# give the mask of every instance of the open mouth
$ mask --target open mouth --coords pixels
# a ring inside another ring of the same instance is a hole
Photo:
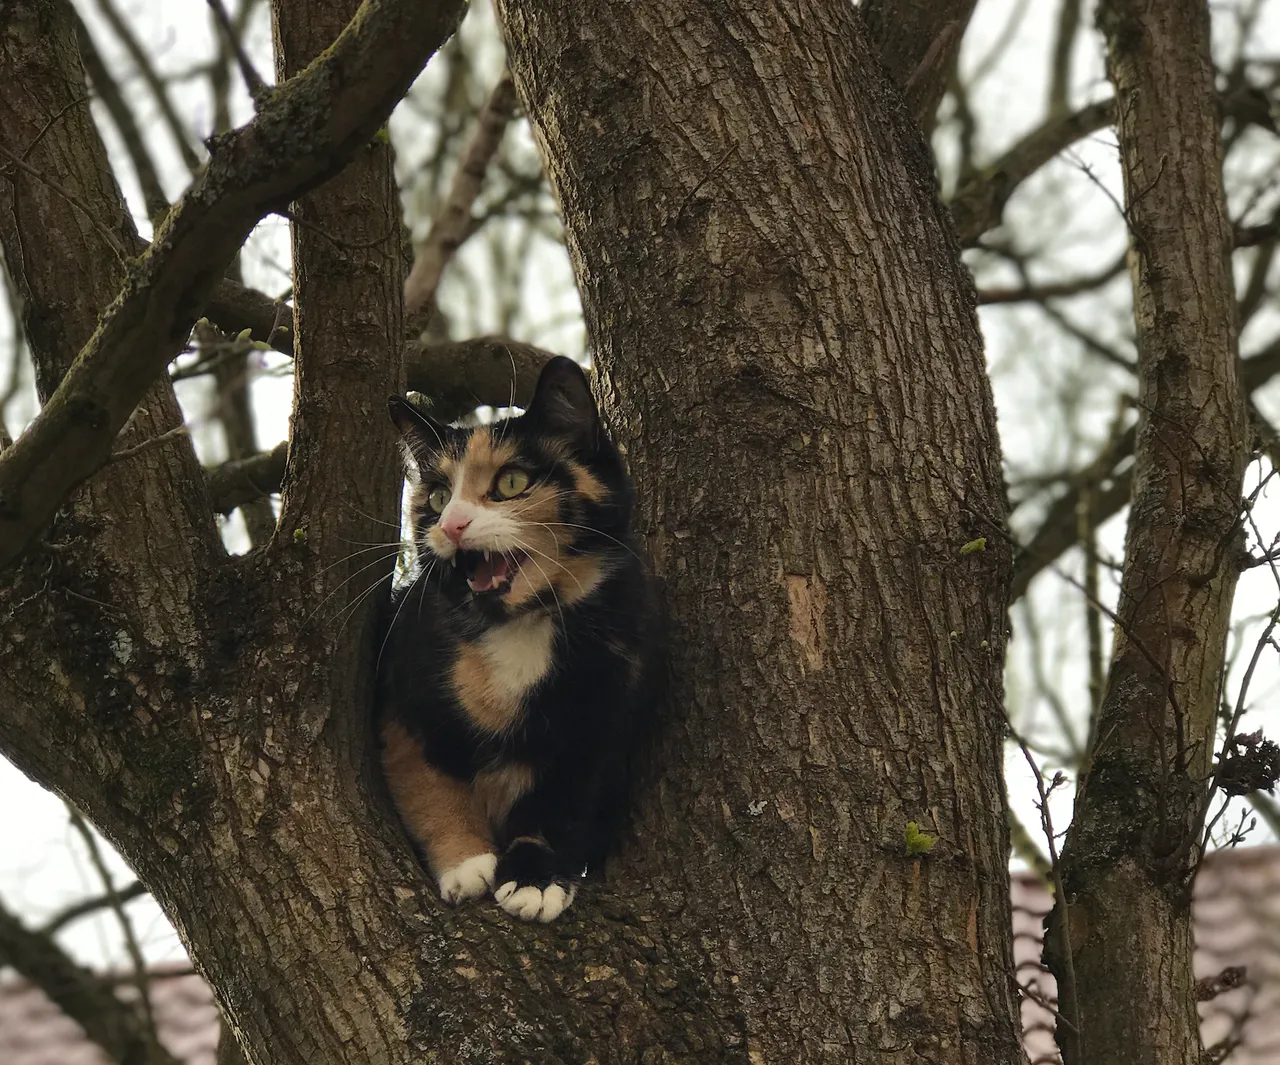
[[[476,594],[505,593],[528,555],[522,551],[504,553],[487,550],[459,550],[454,557],[454,563],[463,573],[472,592]]]

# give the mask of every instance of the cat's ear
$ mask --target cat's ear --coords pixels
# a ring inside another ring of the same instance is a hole
[[[421,465],[427,464],[431,458],[445,450],[448,428],[431,418],[416,407],[405,396],[393,395],[388,398],[388,411],[393,422],[414,459]]]
[[[577,363],[565,356],[556,356],[545,365],[540,374],[533,398],[525,414],[552,434],[570,439],[577,445],[591,451],[596,450],[599,431],[599,415],[585,373]]]

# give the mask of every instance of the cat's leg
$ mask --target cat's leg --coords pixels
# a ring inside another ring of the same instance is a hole
[[[383,759],[386,778],[399,813],[411,837],[422,848],[445,902],[455,903],[487,894],[492,889],[498,860],[483,809],[470,783],[451,776],[427,762],[418,743],[395,721],[383,727]]]
[[[504,835],[507,843],[495,873],[495,899],[504,910],[518,918],[547,922],[555,919],[572,903],[587,863],[587,856],[594,847],[594,829],[592,813],[593,788],[566,786],[562,778],[557,787],[537,786],[513,806],[507,819]]]

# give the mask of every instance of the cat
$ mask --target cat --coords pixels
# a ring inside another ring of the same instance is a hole
[[[414,563],[412,581],[394,594],[378,672],[378,723],[385,776],[403,823],[426,859],[444,900],[452,904],[492,893],[500,907],[518,918],[551,922],[571,904],[584,873],[599,866],[615,842],[625,818],[633,757],[655,714],[655,613],[652,583],[631,538],[633,490],[621,456],[602,424],[587,379],[575,361],[559,356],[546,363],[524,414],[469,429],[439,424],[400,396],[389,399],[390,414],[406,448]]]

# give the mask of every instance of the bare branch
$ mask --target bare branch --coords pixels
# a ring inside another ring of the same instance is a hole
[[[113,440],[145,390],[185,342],[195,317],[257,221],[338,170],[349,156],[370,139],[434,49],[451,33],[461,12],[461,1],[428,7],[405,0],[367,0],[332,48],[279,90],[248,126],[216,143],[211,164],[167,216],[152,246],[130,267],[123,290],[40,415],[0,460],[0,566],[12,560],[46,524],[68,493],[106,460]]]
[[[69,924],[109,906],[113,906],[117,903],[126,903],[149,893],[142,881],[135,881],[111,893],[91,897],[68,907],[60,912],[44,924],[39,930],[42,935],[51,936]]]
[[[206,0],[221,31],[226,45],[231,49],[252,100],[258,106],[272,90],[257,71],[244,48],[237,30],[220,0]]]
[[[49,935],[26,928],[16,916],[0,904],[0,966],[11,965],[83,1028],[86,1034],[115,1062],[136,1062],[140,1065],[177,1065],[176,1061],[148,1034],[140,1014],[127,1003],[117,998],[111,989],[67,955]]]
[[[131,921],[124,907],[124,903],[116,889],[114,879],[96,838],[83,817],[73,806],[67,804],[71,826],[80,836],[91,862],[103,885],[106,897],[121,929],[126,949],[133,966],[132,982],[138,992],[143,1015],[147,1026],[147,1035],[150,1043],[157,1046],[159,1038],[149,992],[147,966]]]
[[[410,390],[421,392],[433,402],[433,414],[443,420],[452,421],[480,406],[526,406],[531,399],[538,375],[546,361],[553,357],[552,352],[503,337],[487,336],[458,342],[424,345],[406,361],[406,383]]]
[[[1072,55],[1082,21],[1082,0],[1062,0],[1054,43],[1048,101],[1050,115],[1062,115],[1068,113]]]
[[[1121,274],[1126,269],[1127,253],[1094,273],[1064,282],[1053,282],[1037,285],[1026,285],[1016,288],[981,289],[978,293],[978,303],[985,305],[990,305],[1032,301],[1041,302],[1051,299],[1074,296],[1099,288]]]
[[[405,309],[410,312],[433,308],[437,289],[446,266],[461,245],[474,231],[472,224],[472,208],[481,190],[490,161],[496,152],[517,105],[515,89],[509,71],[504,71],[477,119],[475,130],[458,165],[450,190],[423,243],[416,248],[414,266],[404,284]]]
[[[128,22],[115,5],[114,0],[97,0],[97,7],[129,55],[134,65],[155,98],[163,120],[189,172],[195,174],[203,164],[193,147],[190,132],[177,114],[164,83]]]
[[[483,337],[465,341],[416,347],[408,364],[407,381],[409,389],[420,392],[430,400],[433,415],[443,421],[454,421],[481,406],[526,406],[531,399],[540,369],[554,353],[502,337]],[[208,489],[215,511],[225,514],[256,499],[279,491],[285,470],[287,443],[282,443],[273,449],[241,460],[230,461],[208,471]]]
[[[288,445],[283,442],[271,450],[244,459],[229,461],[209,471],[208,491],[215,511],[227,515],[239,507],[270,494],[278,492],[284,475]]]
[[[77,40],[85,71],[96,96],[106,108],[119,133],[139,183],[148,217],[157,221],[169,207],[153,160],[130,107],[125,101],[118,85],[105,64],[90,33],[77,12],[73,12]]]
[[[1112,656],[1087,777],[1079,793],[1060,863],[1073,894],[1056,896],[1045,942],[1048,965],[1058,979],[1063,1012],[1090,1018],[1087,1029],[1057,1033],[1065,1065],[1102,1065],[1141,1060],[1198,1061],[1190,912],[1182,894],[1199,860],[1202,783],[1209,774],[1230,610],[1239,571],[1235,556],[1243,475],[1251,443],[1241,379],[1230,254],[1231,230],[1223,184],[1221,118],[1210,53],[1208,6],[1201,0],[1102,0],[1097,19],[1107,41],[1108,75],[1114,85],[1127,225],[1131,239],[1138,409],[1134,454],[1134,485]],[[1078,922],[1086,924],[1090,934],[1052,954]],[[1143,933],[1133,934],[1133,909],[1143,914]],[[1128,900],[1123,914],[1111,904],[1116,897]],[[1161,1016],[1158,1034],[1145,1019]]]
[[[983,168],[957,190],[949,204],[955,221],[957,234],[963,247],[973,247],[982,235],[1000,223],[1004,206],[1021,183],[1075,142],[1114,123],[1114,102],[1109,100],[1089,105],[1071,114],[1050,117],[1040,126],[1025,136],[991,164]]]
[[[965,31],[976,5],[976,0],[864,0],[860,10],[887,70],[903,91],[909,109],[926,135],[932,130],[937,110],[955,65]]]

